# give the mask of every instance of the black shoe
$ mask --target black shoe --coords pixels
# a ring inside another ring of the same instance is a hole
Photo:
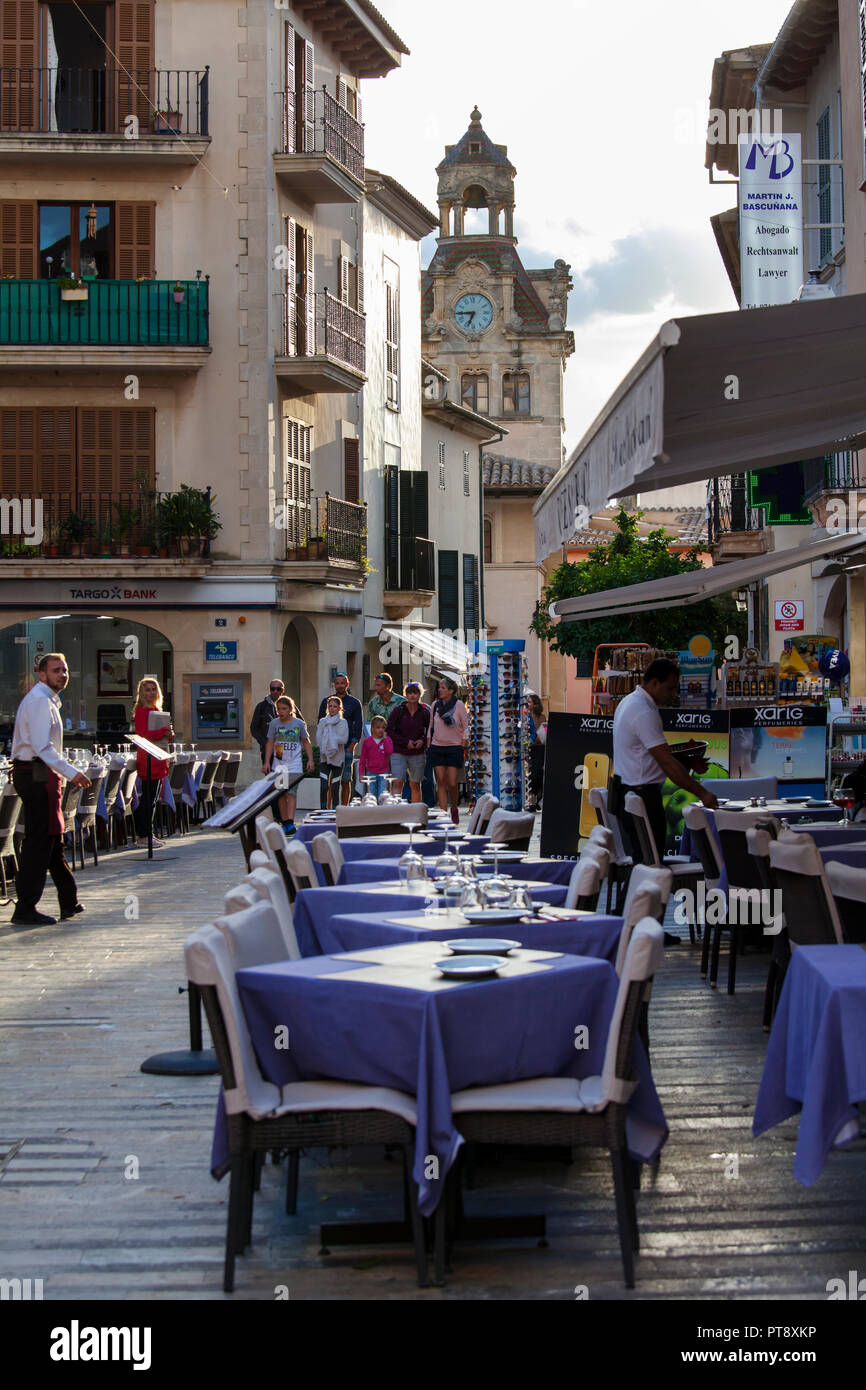
[[[677,945],[678,946],[682,944],[681,938],[666,931],[664,933],[664,947]]]
[[[60,918],[61,921],[66,921],[79,914],[84,912],[83,904],[77,903],[74,907],[67,911],[61,911]]]
[[[57,919],[51,916],[40,913],[34,909],[29,911],[21,911],[16,909],[11,919],[11,924],[18,926],[39,926],[49,924],[55,924]]]

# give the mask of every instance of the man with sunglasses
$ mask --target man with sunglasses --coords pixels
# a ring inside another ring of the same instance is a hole
[[[272,720],[278,717],[276,702],[285,692],[284,682],[279,678],[274,678],[270,681],[268,696],[257,704],[254,710],[249,727],[251,735],[259,746],[263,762],[267,742],[268,730]]]

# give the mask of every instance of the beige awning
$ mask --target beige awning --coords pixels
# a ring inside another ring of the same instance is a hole
[[[392,650],[384,658],[386,664],[405,665],[416,663],[431,664],[436,674],[460,677],[476,659],[474,653],[461,641],[443,630],[404,623],[400,625],[383,625],[380,630],[380,641],[385,641]]]
[[[539,564],[569,540],[575,529],[575,510],[582,505],[591,513],[613,498],[856,448],[866,443],[866,294],[673,320],[667,322],[534,506],[536,559]]]

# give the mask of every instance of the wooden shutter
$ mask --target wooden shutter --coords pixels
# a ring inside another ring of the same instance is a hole
[[[38,96],[37,51],[39,11],[37,0],[0,0],[0,121],[0,129],[7,131],[32,131],[38,129],[39,105]]]
[[[400,588],[399,564],[399,481],[400,470],[394,465],[384,465],[385,508],[385,566],[384,589],[395,591]]]
[[[32,494],[39,491],[37,464],[37,412],[33,409],[2,408],[0,412],[0,491],[3,495]]]
[[[304,152],[310,152],[314,151],[315,117],[315,50],[312,42],[304,40],[303,106],[304,120]]]
[[[475,555],[463,554],[463,601],[464,627],[467,633],[471,632],[476,633],[478,628],[477,615],[477,599],[478,593],[477,570],[477,559]]]
[[[338,296],[343,304],[354,306],[351,302],[351,265],[348,257],[340,256],[338,262]]]
[[[309,357],[316,354],[314,275],[314,242],[312,230],[306,229],[304,233],[304,254],[305,258],[304,273],[305,315],[305,352]]]
[[[459,627],[458,551],[439,550],[438,559],[439,597],[439,628],[456,631]]]
[[[152,487],[155,474],[155,412],[148,408],[78,408],[77,463],[78,491],[135,494],[139,480]]]
[[[27,279],[37,278],[38,273],[37,257],[38,239],[38,206],[35,200],[0,202],[0,276]]]
[[[69,493],[75,490],[74,461],[74,408],[37,409],[37,439],[38,443],[37,472],[39,490],[44,493]]]
[[[348,109],[349,105],[348,100],[348,85],[343,78],[338,76],[336,81],[337,97],[338,104],[344,109]]]
[[[358,439],[352,439],[346,438],[343,442],[344,474],[344,489],[343,496],[346,501],[356,503],[360,502],[360,455]]]
[[[428,476],[426,472],[405,470],[399,474],[400,492],[400,515],[401,587],[405,589],[420,587],[416,566],[418,550],[416,543],[418,538],[427,539],[429,525]]]
[[[150,131],[152,111],[151,103],[156,95],[151,76],[154,63],[154,0],[115,0],[115,50],[117,57],[117,102],[118,128],[122,128],[125,115],[134,114],[140,120],[142,134]],[[174,94],[160,94],[160,100],[167,104]]]
[[[53,494],[74,492],[74,409],[70,407],[56,408],[5,408],[0,413],[0,490],[3,494]]]
[[[288,253],[287,257],[285,291],[285,354],[293,357],[297,352],[296,283],[296,221],[290,217],[284,217],[285,241]]]
[[[285,48],[285,79],[284,130],[284,151],[289,154],[296,151],[296,79],[295,56],[295,28],[288,20],[284,26]]]
[[[115,274],[117,279],[134,280],[140,277],[153,278],[155,271],[155,204],[144,202],[119,202],[115,209]]]

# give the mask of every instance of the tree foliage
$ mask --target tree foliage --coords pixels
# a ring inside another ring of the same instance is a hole
[[[549,577],[530,629],[549,644],[552,650],[571,657],[591,657],[597,645],[608,642],[645,642],[660,649],[677,650],[685,648],[692,634],[706,633],[719,653],[723,652],[727,635],[736,634],[742,646],[746,640],[746,620],[730,596],[704,600],[681,607],[655,609],[649,614],[622,615],[585,622],[553,622],[549,615],[549,606],[557,601],[699,570],[701,566],[696,548],[680,554],[670,551],[671,538],[663,528],[654,529],[644,538],[638,538],[639,512],[631,514],[621,507],[615,519],[617,529],[609,540],[593,547],[587,559],[579,563],[563,562]]]

